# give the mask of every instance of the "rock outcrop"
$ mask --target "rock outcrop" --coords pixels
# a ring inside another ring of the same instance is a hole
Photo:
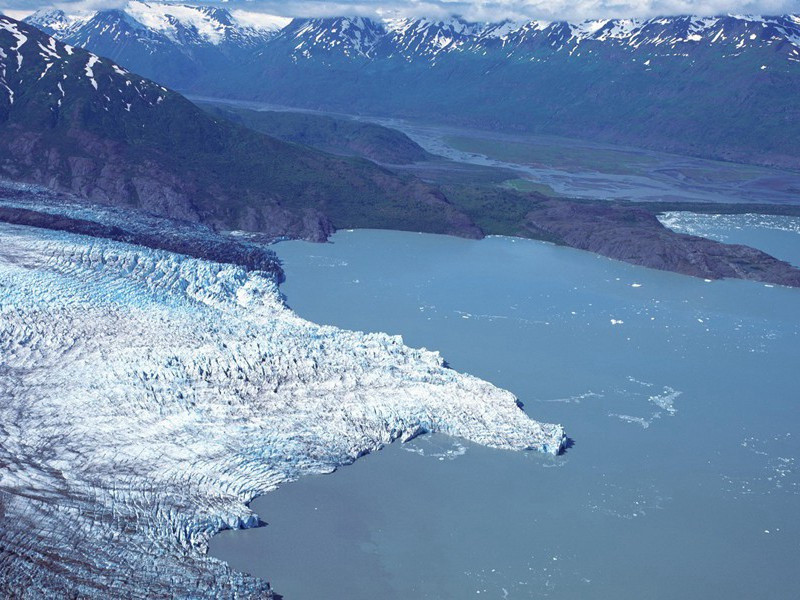
[[[736,244],[726,244],[706,238],[678,233],[665,227],[651,211],[630,205],[624,205],[559,201],[545,201],[527,214],[525,226],[534,236],[547,237],[557,243],[592,252],[633,264],[709,279],[737,278],[800,288],[800,271],[791,265],[755,248]]]

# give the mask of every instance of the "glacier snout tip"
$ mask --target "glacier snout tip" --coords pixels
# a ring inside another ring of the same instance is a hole
[[[567,436],[562,425],[553,425],[551,429],[542,441],[538,445],[532,446],[532,448],[551,455],[556,456],[562,454],[572,445],[570,440]]]

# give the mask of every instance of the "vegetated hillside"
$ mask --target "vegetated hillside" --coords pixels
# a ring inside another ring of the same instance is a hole
[[[123,9],[79,18],[51,12],[34,15],[30,20],[63,39],[102,53],[158,81],[198,95],[252,99],[305,108],[417,118],[483,128],[553,134],[607,141],[701,156],[800,169],[800,104],[795,100],[800,92],[800,16],[737,16],[594,20],[581,23],[539,22],[470,23],[461,19],[385,19],[345,18],[273,20],[263,27],[238,20],[227,11],[182,7],[155,2],[131,2]]]
[[[143,209],[166,216],[198,221],[228,229],[238,229],[321,240],[335,227],[388,227],[475,236],[481,232],[436,189],[410,177],[402,178],[366,160],[337,157],[268,137],[206,113],[180,95],[120,68],[109,60],[59,42],[31,26],[0,15],[0,175],[14,180],[38,183],[95,201]]]
[[[379,163],[399,165],[428,160],[430,156],[426,151],[402,132],[373,123],[306,112],[259,110],[199,102],[200,106],[206,109],[213,115],[225,118],[259,132],[287,141],[305,145],[337,154],[360,156]]]

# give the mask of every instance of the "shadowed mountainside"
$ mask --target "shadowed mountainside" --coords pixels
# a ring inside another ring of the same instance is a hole
[[[163,216],[197,221],[223,228],[264,232],[274,237],[289,236],[322,241],[336,227],[394,227],[475,237],[481,232],[450,204],[440,191],[411,177],[401,177],[370,162],[355,158],[338,157],[262,135],[220,118],[216,119],[181,96],[85,51],[64,45],[31,26],[0,16],[0,167],[0,174],[14,180],[30,182],[73,193],[99,203],[143,209]]]

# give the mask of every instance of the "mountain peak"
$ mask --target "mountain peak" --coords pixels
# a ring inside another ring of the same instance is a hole
[[[26,22],[36,27],[49,34],[66,35],[73,26],[81,21],[80,17],[67,15],[63,10],[54,8],[48,9],[40,9],[25,19]]]

